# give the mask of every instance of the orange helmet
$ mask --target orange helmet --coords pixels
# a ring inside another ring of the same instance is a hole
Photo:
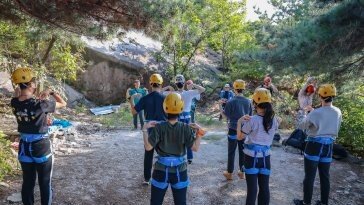
[[[306,92],[310,94],[314,93],[315,92],[315,88],[313,84],[309,84],[306,89]]]

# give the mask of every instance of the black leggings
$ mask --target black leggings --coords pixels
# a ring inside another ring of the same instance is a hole
[[[321,203],[328,204],[329,195],[330,189],[330,181],[329,177],[330,177],[329,171],[331,162],[318,162],[310,160],[306,158],[304,160],[305,177],[303,183],[304,198],[304,202],[308,204],[311,203],[315,178],[317,169],[319,170],[320,183],[321,195]],[[305,149],[305,153],[310,154],[308,155],[318,156],[322,145],[318,143],[314,142],[308,142]],[[321,156],[327,157],[332,157],[332,150],[330,154],[330,150],[332,149],[332,144],[330,145],[323,145]]]
[[[259,185],[258,204],[259,205],[268,205],[270,200],[269,183],[269,175],[257,174],[245,174],[246,178],[247,186],[247,192],[246,205],[255,205],[255,203],[257,196],[258,191],[258,187]],[[254,158],[245,154],[244,164],[245,168],[253,168]],[[256,158],[258,159],[255,167],[258,168],[263,168],[264,166],[263,158],[262,157],[260,158]],[[270,170],[271,167],[270,162],[270,156],[266,156],[265,159],[266,168]]]
[[[166,189],[161,189],[152,185],[151,188],[151,205],[162,205],[166,191],[168,190],[168,186]],[[186,205],[186,201],[187,187],[182,189],[176,189],[172,187],[172,191],[174,202],[175,205]],[[165,179],[165,174],[167,174],[163,171],[158,170],[154,170],[153,173],[153,179],[154,179],[158,181],[164,181]],[[178,180],[176,173],[169,173],[169,183],[171,184],[175,184],[179,181]],[[187,170],[184,170],[186,171],[180,172],[180,181],[186,181],[188,178],[187,174]]]
[[[227,170],[229,173],[233,173],[234,169],[234,166],[236,149],[238,146],[239,162],[239,170],[242,171],[243,171],[242,166],[243,168],[244,158],[244,151],[243,153],[244,145],[244,140],[236,140],[228,138],[228,159]],[[228,135],[235,135],[237,134],[236,130],[230,129],[229,128]]]
[[[51,156],[48,161],[40,164],[34,163],[27,163],[21,162],[21,164],[23,175],[23,181],[21,195],[22,193],[22,201],[24,205],[34,205],[34,189],[37,175],[38,173],[38,181],[40,189],[41,201],[41,205],[50,205],[52,201],[51,176],[52,174],[52,170],[53,162]]]

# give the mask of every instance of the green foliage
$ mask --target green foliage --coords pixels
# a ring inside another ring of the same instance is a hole
[[[52,60],[49,67],[50,67],[51,72],[55,78],[56,79],[61,81],[68,80],[75,81],[77,76],[78,71],[80,71],[84,65],[84,61],[82,56],[83,50],[83,48],[77,48],[77,51],[74,53],[72,52],[71,45],[68,44],[62,45],[57,44],[51,52]]]
[[[348,147],[355,153],[359,155],[364,156],[364,109],[364,81],[362,80],[358,82],[351,82],[344,86],[339,91],[337,99],[334,102],[335,106],[341,109],[343,115],[343,119],[338,139],[339,142]]]
[[[206,0],[200,1],[186,0],[183,6],[176,7],[174,17],[164,21],[163,30],[161,34],[161,40],[163,44],[162,53],[158,55],[159,59],[168,63],[169,67],[169,73],[173,75],[180,73],[184,74],[188,71],[190,64],[197,52],[203,52],[208,46],[213,49],[222,53],[222,65],[224,68],[230,66],[233,55],[235,49],[243,46],[250,37],[244,30],[244,9],[245,1],[241,2],[234,2],[226,0]]]
[[[121,127],[128,127],[132,125],[132,123],[133,117],[131,112],[129,106],[122,106],[118,111],[108,115],[104,115],[99,117],[99,122],[106,126],[114,128]]]
[[[222,123],[212,116],[210,115],[205,115],[207,114],[197,112],[195,117],[196,117],[196,123],[201,124],[203,126],[217,126],[222,124]]]
[[[77,72],[81,70],[85,63],[82,57],[83,49],[83,44],[76,38],[74,36],[45,25],[33,20],[28,20],[20,24],[15,25],[10,22],[0,20],[0,60],[1,69],[10,73],[19,66],[28,66],[32,67],[41,83],[44,81],[47,75],[54,76],[58,81],[71,80],[75,80]]]
[[[0,181],[7,175],[11,174],[16,164],[16,160],[14,156],[12,154],[10,150],[10,143],[5,137],[4,133],[1,130],[0,133]]]

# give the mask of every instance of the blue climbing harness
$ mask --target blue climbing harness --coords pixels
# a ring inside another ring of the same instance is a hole
[[[244,148],[248,149],[249,150],[254,151],[254,158],[253,167],[251,168],[245,168],[245,173],[248,174],[257,174],[270,175],[270,170],[266,168],[266,164],[265,159],[270,149],[270,146],[259,145],[255,144],[244,144]],[[264,167],[262,168],[256,168],[256,164],[258,160],[257,154],[259,153],[262,153],[263,157],[263,161]]]
[[[229,139],[233,140],[237,140],[237,135],[227,135]]]
[[[176,184],[171,185],[173,188],[178,189],[182,189],[188,187],[188,186],[190,183],[189,179],[186,180],[188,181],[180,181],[180,175],[179,171],[178,166],[186,162],[184,157],[160,157],[159,155],[157,162],[165,166],[165,178],[164,182],[159,182],[152,178],[151,184],[156,187],[160,188],[161,189],[165,189],[168,187],[169,183],[168,181],[169,177],[168,178],[169,173],[168,171],[170,167],[175,167],[178,181]]]
[[[322,136],[318,137],[309,137],[305,140],[308,142],[312,142],[321,144],[320,151],[318,155],[317,156],[313,155],[310,155],[306,153],[304,153],[305,158],[306,158],[312,161],[319,162],[329,163],[332,162],[332,154],[331,156],[332,150],[332,145],[334,141],[334,138],[331,136]],[[324,157],[321,156],[323,151],[324,146],[325,146],[328,145],[328,150],[329,148],[327,155]]]
[[[182,112],[179,116],[179,120],[182,121],[183,120],[187,120],[191,118],[191,116],[190,112]]]
[[[31,163],[43,163],[48,161],[48,160],[52,155],[52,153],[49,154],[41,157],[34,157],[32,154],[32,150],[33,152],[32,146],[33,142],[35,142],[49,137],[48,136],[47,134],[29,134],[21,133],[20,135],[23,142],[21,144],[18,159],[20,162]],[[26,145],[31,156],[26,155],[25,150],[25,149]]]

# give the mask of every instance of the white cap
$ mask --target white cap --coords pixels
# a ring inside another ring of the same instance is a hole
[[[230,88],[230,84],[225,84],[224,88]]]
[[[183,75],[179,74],[175,76],[175,83],[185,83],[185,79]]]

